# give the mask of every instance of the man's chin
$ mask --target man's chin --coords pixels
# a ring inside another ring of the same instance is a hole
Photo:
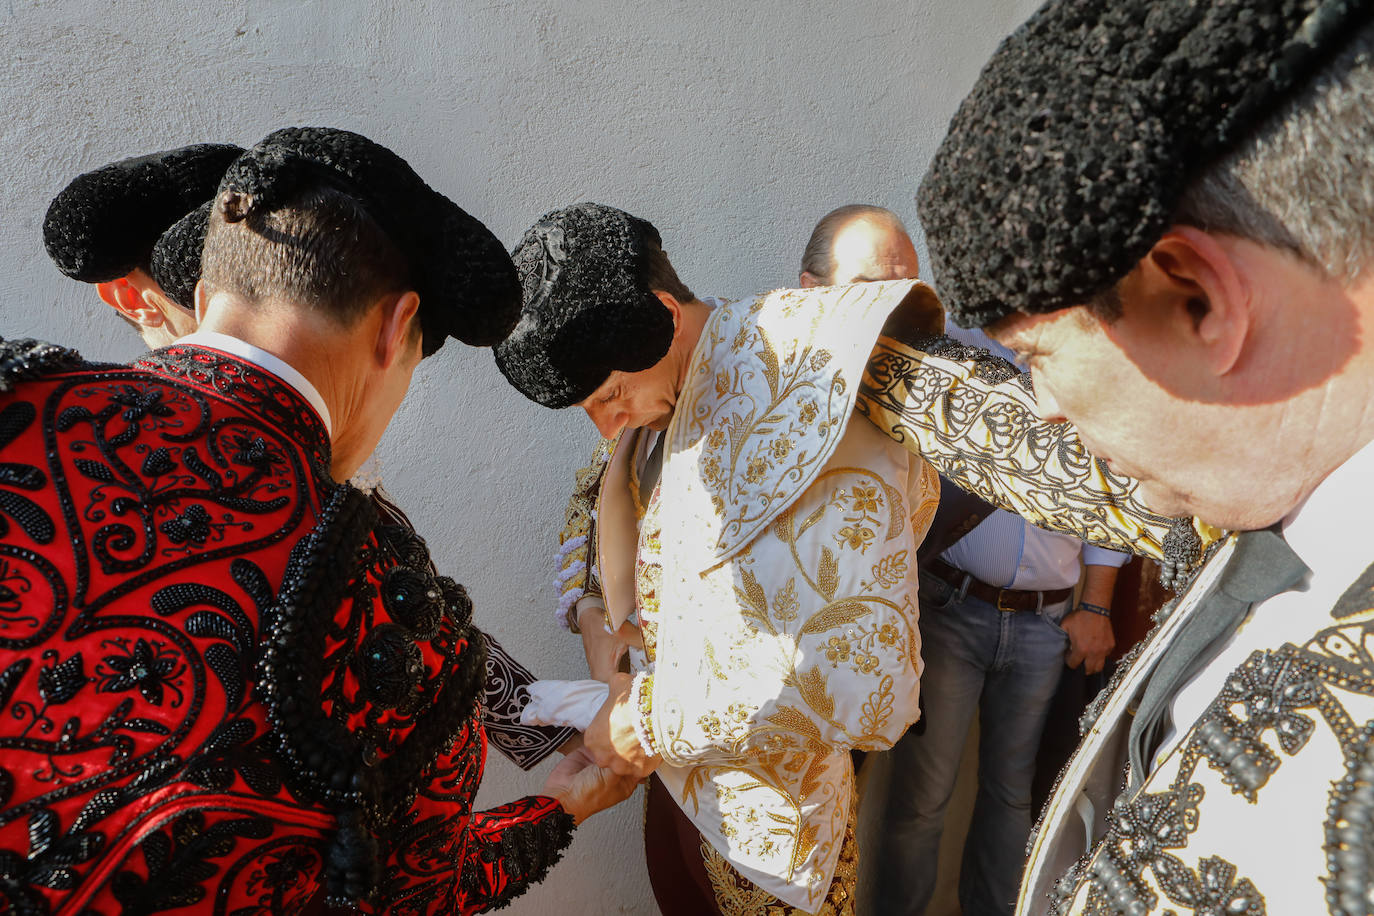
[[[1137,491],[1137,495],[1143,504],[1151,511],[1159,515],[1170,517],[1188,517],[1198,515],[1198,508],[1186,494],[1153,480],[1142,480]]]

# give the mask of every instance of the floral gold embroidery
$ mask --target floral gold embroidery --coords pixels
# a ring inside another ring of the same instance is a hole
[[[796,596],[795,579],[789,579],[785,586],[775,594],[773,608],[774,616],[781,622],[788,622],[796,619],[800,605]]]
[[[802,916],[802,911],[787,905],[746,879],[704,838],[699,845],[703,866],[711,885],[717,908],[722,916]],[[856,834],[855,805],[851,800],[849,815],[840,849],[836,871],[824,900],[815,912],[815,916],[855,916],[854,890],[857,884],[858,847]]]

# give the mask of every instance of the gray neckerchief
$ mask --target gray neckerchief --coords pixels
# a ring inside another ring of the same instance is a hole
[[[1170,648],[1149,678],[1129,733],[1129,750],[1132,789],[1143,783],[1149,762],[1169,724],[1169,706],[1181,686],[1208,663],[1247,616],[1252,606],[1296,586],[1310,570],[1280,535],[1271,529],[1239,533],[1235,550],[1211,593],[1203,598],[1189,620],[1182,625]]]

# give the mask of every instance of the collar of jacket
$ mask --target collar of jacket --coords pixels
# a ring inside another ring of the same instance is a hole
[[[809,289],[785,289],[716,308],[695,348],[669,429],[662,485],[674,501],[705,500],[711,522],[699,535],[710,543],[707,571],[730,559],[787,509],[820,473],[842,437],[854,407],[860,376],[885,321],[897,314],[941,330],[944,316],[933,290],[917,281],[903,280]]]

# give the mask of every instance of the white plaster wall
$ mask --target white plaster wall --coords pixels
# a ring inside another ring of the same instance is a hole
[[[483,220],[509,245],[544,211],[585,198],[615,204],[655,222],[682,277],[697,293],[736,296],[794,282],[801,248],[814,220],[834,205],[856,201],[880,202],[902,214],[920,241],[912,196],[951,113],[997,41],[1036,6],[1035,0],[852,0],[701,0],[697,2],[439,0],[373,3],[350,0],[0,0],[0,192],[0,334],[58,340],[97,358],[130,358],[140,344],[88,289],[58,275],[42,251],[39,228],[48,199],[72,176],[113,159],[197,141],[253,142],[279,125],[320,124],[359,130],[403,154],[427,180]],[[540,409],[508,390],[487,353],[452,343],[424,366],[380,449],[388,485],[430,543],[440,567],[469,585],[480,622],[541,674],[575,677],[583,665],[575,639],[551,628],[551,559],[571,472],[581,464],[594,437],[581,414]],[[516,914],[654,914],[642,857],[639,796],[588,823],[549,880],[510,908]],[[539,789],[544,775],[522,773],[493,752],[481,798],[491,804]]]

